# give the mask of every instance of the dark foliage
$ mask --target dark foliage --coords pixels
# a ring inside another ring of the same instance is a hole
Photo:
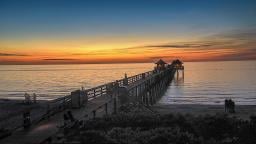
[[[92,143],[96,144],[99,143],[103,144],[107,143],[120,144],[163,144],[167,143],[176,144],[256,144],[256,116],[252,116],[250,120],[243,120],[225,115],[216,115],[212,116],[208,115],[195,117],[190,115],[172,115],[172,114],[160,116],[137,114],[119,114],[114,116],[110,116],[98,119],[87,121],[83,126],[71,129],[72,133],[67,136],[68,141],[76,140],[82,143]]]

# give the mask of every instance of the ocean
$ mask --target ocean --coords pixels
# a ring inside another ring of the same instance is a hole
[[[85,64],[63,65],[0,65],[0,98],[17,99],[24,99],[24,93],[26,92],[30,94],[35,93],[38,95],[38,99],[48,100],[67,95],[72,91],[83,87],[86,89],[123,78],[125,73],[130,76],[147,71],[152,70],[155,64],[147,63],[140,63],[138,64]],[[221,62],[185,62],[184,79],[181,78],[181,72],[179,78],[175,77],[165,93],[158,103],[161,104],[223,104],[224,99],[231,98],[238,104],[243,105],[256,105],[256,61],[223,61]]]

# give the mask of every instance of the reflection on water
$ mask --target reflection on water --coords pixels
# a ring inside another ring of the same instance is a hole
[[[173,84],[176,86],[182,86],[184,83],[184,71],[183,70],[180,70],[176,71],[176,72],[173,79]]]
[[[126,72],[129,76],[151,70],[155,65],[148,63],[144,64],[88,64],[66,65],[4,65],[0,66],[0,98],[15,98],[24,99],[23,95],[26,92],[31,93],[35,92],[35,93],[39,94],[41,99],[51,99],[69,94],[73,90],[79,89],[83,86],[85,88],[89,88],[93,87],[109,82],[119,79],[123,78]]]
[[[184,81],[181,79],[174,78],[167,91],[159,102],[159,103],[164,104],[223,104],[225,98],[230,98],[234,99],[237,104],[245,104],[256,105],[256,77],[254,76],[256,71],[256,61],[230,61],[228,62],[188,62],[184,63],[185,67]]]
[[[24,99],[23,96],[26,91],[30,93],[34,92],[40,95],[42,99],[51,99],[68,94],[70,91],[78,89],[82,86],[86,88],[90,88],[98,85],[116,80],[124,77],[125,72],[130,76],[153,69],[154,64],[93,64],[89,65],[83,64],[78,65],[4,65],[0,66],[0,98],[19,98]],[[228,62],[185,62],[184,79],[182,79],[182,73],[181,71],[178,78],[174,78],[167,91],[160,101],[161,104],[222,104],[225,98],[232,98],[239,104],[256,104],[256,79],[255,75],[256,71],[256,61],[232,61]]]

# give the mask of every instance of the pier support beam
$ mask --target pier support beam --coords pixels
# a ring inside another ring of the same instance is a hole
[[[94,120],[96,117],[96,110],[94,110],[92,111],[93,117]]]
[[[108,115],[108,103],[105,103],[105,114]]]
[[[113,107],[113,114],[117,114],[117,99],[115,98],[113,98],[114,102],[112,103],[114,104]]]
[[[182,77],[184,80],[184,70],[182,70]]]
[[[124,105],[125,104],[133,101],[132,97],[134,93],[133,89],[132,88],[129,92],[126,87],[119,87],[118,90],[118,102],[122,105]],[[130,95],[131,93],[131,97]]]

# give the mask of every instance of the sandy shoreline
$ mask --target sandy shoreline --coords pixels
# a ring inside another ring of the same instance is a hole
[[[167,105],[157,104],[153,106],[152,107],[151,109],[160,113],[160,114],[179,113],[184,114],[199,115],[203,115],[207,114],[214,115],[218,113],[224,114],[225,113],[223,105],[208,105],[190,104],[178,104],[172,105],[174,104]],[[249,119],[251,115],[256,115],[256,105],[236,105],[235,109],[236,111],[236,113],[232,114],[228,114],[231,116],[235,116],[244,119]]]

